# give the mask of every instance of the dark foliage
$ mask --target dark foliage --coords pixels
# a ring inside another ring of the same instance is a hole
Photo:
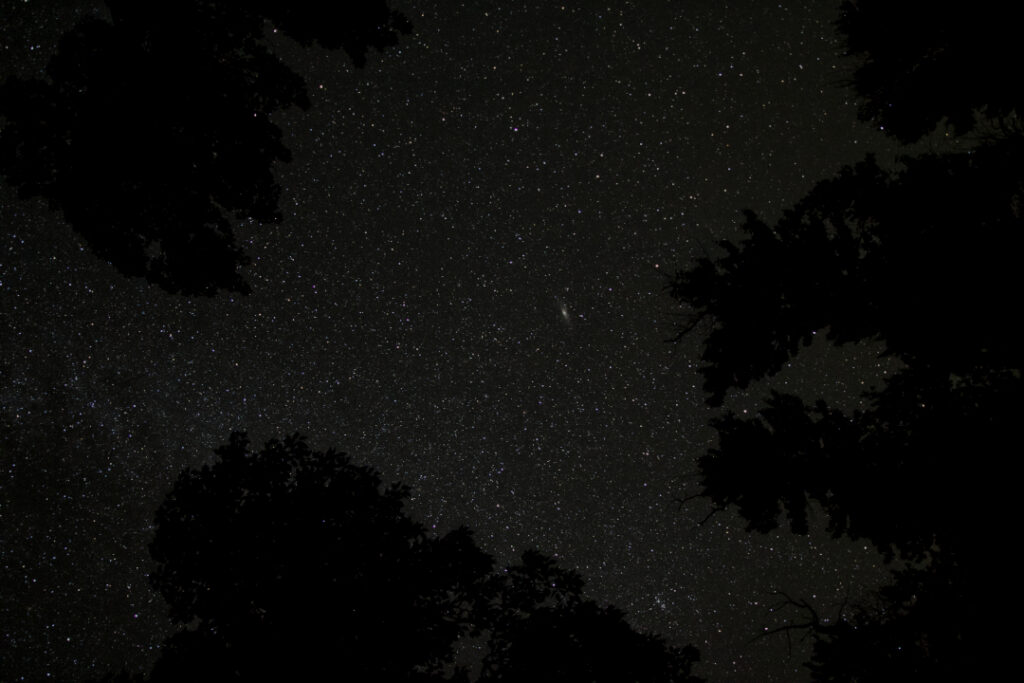
[[[1009,128],[986,136],[970,151],[903,158],[901,171],[884,171],[871,157],[821,183],[771,227],[749,211],[742,243],[723,242],[724,256],[704,258],[672,280],[671,293],[692,315],[684,331],[707,328],[702,371],[710,405],[721,405],[727,393],[779,372],[820,330],[834,345],[878,341],[902,368],[865,396],[865,408],[847,414],[819,401],[809,405],[796,396],[773,392],[757,417],[727,413],[715,420],[720,443],[700,460],[701,492],[718,510],[735,504],[751,530],[766,532],[779,526],[783,515],[792,532],[807,533],[809,504],[821,504],[834,535],[868,539],[888,556],[909,562],[872,606],[859,605],[826,622],[815,614],[803,625],[815,635],[814,678],[818,681],[972,679],[981,656],[979,606],[993,604],[990,588],[998,561],[999,529],[1013,514],[1014,492],[1005,448],[1014,441],[1022,406],[1021,367],[1024,338],[1013,311],[1024,281],[1019,261],[1024,241],[1024,140]],[[934,41],[981,40],[959,35],[944,14],[945,33],[908,31],[906,7],[847,2],[843,23],[854,53],[868,52],[867,66],[857,73],[856,88],[868,97],[866,112],[892,126],[901,138],[916,139],[946,116],[964,133],[980,121],[962,114],[981,110],[987,118],[1009,116],[1017,104],[1001,98],[1005,89],[981,78],[970,93],[956,91],[968,78],[959,72],[950,75],[953,100],[938,92],[945,49],[925,47]],[[880,66],[904,59],[911,83],[880,82],[897,72]],[[908,96],[907,103],[884,106],[883,85]],[[926,26],[942,13],[918,14]]]
[[[151,553],[157,565],[150,582],[165,598],[182,629],[166,642],[148,681],[235,681],[314,680],[394,681],[469,680],[469,669],[454,664],[460,637],[488,635],[488,651],[479,680],[577,680],[697,683],[688,671],[698,652],[667,647],[660,638],[636,633],[614,608],[601,608],[581,598],[583,579],[536,552],[525,553],[522,563],[493,574],[491,558],[477,548],[465,528],[434,538],[402,511],[406,488],[396,484],[385,488],[374,470],[353,465],[344,454],[313,452],[299,436],[267,443],[262,451],[252,452],[244,434],[234,434],[214,465],[184,472],[158,512]]]
[[[166,643],[152,680],[314,680],[338,671],[361,680],[435,680],[451,662],[454,643],[467,629],[465,615],[471,605],[474,587],[491,570],[492,560],[476,548],[465,529],[434,539],[402,512],[403,486],[382,487],[374,471],[352,465],[343,453],[315,453],[298,437],[268,443],[261,452],[251,452],[243,435],[233,434],[230,444],[217,450],[221,460],[211,467],[184,473],[158,512],[151,553],[158,566],[150,580],[170,605],[172,618],[189,626]]]
[[[876,122],[889,134],[904,143],[913,142],[932,132],[939,124],[948,124],[956,136],[1021,115],[1024,99],[1020,89],[1010,86],[1024,71],[1024,53],[1019,48],[1019,25],[1012,4],[990,0],[972,3],[968,11],[955,11],[925,0],[890,2],[883,0],[845,0],[838,26],[847,39],[848,53],[863,60],[851,84],[862,100],[861,118]]]
[[[278,198],[280,190],[272,175],[273,164],[291,158],[270,115],[283,108],[310,105],[302,79],[273,54],[264,36],[266,20],[301,43],[344,49],[359,66],[369,48],[382,49],[397,42],[397,33],[410,31],[409,23],[382,0],[337,3],[261,1],[206,2],[199,0],[149,3],[109,0],[111,21],[85,20],[63,37],[43,80],[9,79],[0,86],[0,171],[23,198],[40,197],[59,210],[97,255],[128,276],[141,276],[170,292],[209,296],[221,290],[247,292],[250,287],[238,271],[249,261],[233,235],[232,221],[279,222]]]
[[[751,236],[740,245],[724,244],[727,255],[717,260],[703,259],[691,270],[677,274],[671,294],[693,308],[695,318],[712,321],[703,356],[709,403],[720,404],[728,390],[775,373],[823,328],[835,344],[877,339],[907,367],[889,379],[884,389],[869,395],[871,409],[845,416],[820,402],[811,408],[795,397],[774,394],[759,418],[751,420],[728,414],[717,420],[721,444],[701,461],[705,491],[718,506],[737,503],[753,529],[769,531],[784,506],[794,531],[806,532],[806,502],[814,498],[828,510],[835,533],[868,538],[881,548],[919,558],[935,544],[960,544],[975,522],[948,502],[962,495],[963,472],[947,460],[950,453],[997,453],[1012,437],[1013,416],[1020,406],[1020,354],[1024,344],[1021,329],[1007,313],[1023,283],[1017,259],[1024,242],[1019,207],[1024,177],[1012,164],[1018,143],[1009,141],[970,153],[909,159],[902,174],[885,174],[870,160],[820,185],[771,229],[751,214],[746,227]]]
[[[833,623],[816,623],[814,655],[809,665],[816,681],[847,681],[870,680],[899,681],[922,680],[982,680],[981,672],[987,667],[982,653],[987,652],[984,623],[986,615],[978,598],[982,593],[978,585],[970,582],[981,577],[964,574],[962,569],[943,557],[926,568],[905,570],[896,574],[894,583],[882,589],[872,605],[858,605]]]
[[[992,558],[992,530],[1012,515],[1013,491],[1005,448],[1013,442],[1022,405],[1021,358],[1024,340],[1011,312],[1024,282],[1017,262],[1024,238],[1020,204],[1024,183],[1018,140],[1005,140],[968,153],[907,159],[902,173],[884,173],[870,160],[823,183],[771,228],[751,214],[746,225],[751,237],[738,245],[724,244],[727,254],[718,260],[705,259],[673,280],[672,294],[693,309],[694,319],[711,321],[703,357],[708,402],[720,405],[727,391],[775,373],[821,328],[834,344],[876,340],[905,365],[867,398],[867,408],[847,414],[819,401],[810,406],[797,397],[774,392],[754,419],[727,413],[714,421],[720,443],[700,460],[702,494],[720,508],[735,504],[753,531],[776,529],[784,512],[792,532],[807,533],[808,505],[815,500],[827,513],[833,534],[868,539],[890,557],[900,556],[920,568],[897,575],[899,590],[881,594],[882,608],[851,614],[827,627],[816,625],[815,680],[857,680],[854,670],[903,672],[891,680],[922,679],[939,670],[967,673],[981,657],[970,647],[977,621],[959,618],[985,602],[985,563]],[[961,644],[955,648],[937,646],[948,641]]]
[[[367,52],[372,48],[379,52],[398,43],[398,35],[411,33],[412,26],[404,15],[389,8],[386,0],[361,0],[357,2],[324,2],[320,0],[293,0],[285,3],[280,0],[256,0],[252,2],[233,0],[232,5],[264,16],[281,31],[305,47],[316,43],[327,49],[343,49],[357,67],[365,66]]]
[[[705,386],[713,405],[720,405],[729,388],[746,388],[750,382],[777,373],[818,330],[828,327],[828,338],[838,344],[867,340],[883,340],[890,354],[915,367],[943,368],[963,379],[994,368],[1014,367],[1022,338],[1020,328],[1005,315],[1007,298],[1021,284],[1017,261],[1022,239],[1019,228],[1024,176],[1017,168],[1021,142],[1011,139],[968,153],[907,158],[903,173],[884,173],[871,158],[822,183],[771,227],[749,211],[744,228],[750,236],[739,245],[724,241],[725,257],[700,259],[694,268],[676,274],[670,294],[691,308],[694,323],[706,319],[713,324],[703,353]]]
[[[698,683],[699,679],[690,675],[691,667],[700,657],[693,646],[683,648],[667,647],[661,637],[635,632],[625,620],[622,612],[613,607],[602,607],[581,597],[582,580],[575,573],[559,569],[553,561],[536,553],[525,553],[521,564],[508,569],[505,574],[492,580],[491,587],[497,597],[491,606],[489,653],[484,661],[480,681],[559,683],[675,682]]]

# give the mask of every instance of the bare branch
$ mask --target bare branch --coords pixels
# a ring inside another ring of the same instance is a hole
[[[699,314],[691,316],[687,324],[674,336],[665,340],[668,343],[675,343],[681,341],[681,339],[699,325],[707,316],[707,311],[704,311]]]
[[[766,627],[764,631],[752,638],[750,642],[754,642],[764,637],[781,633],[785,633],[787,640],[787,651],[792,657],[792,648],[791,631],[800,630],[804,632],[800,640],[802,642],[812,635],[816,629],[820,628],[821,620],[816,610],[804,599],[796,600],[781,590],[775,593],[785,599],[768,610],[772,612],[787,607],[794,607],[808,615],[804,622],[786,624],[772,629]]]
[[[703,497],[703,494],[699,493],[694,494],[682,497],[683,498],[677,497],[673,498],[673,502],[676,502],[678,506],[677,509],[681,510],[684,505],[689,502],[696,499]]]
[[[703,526],[715,513],[727,510],[725,506],[716,506],[700,521],[697,526]]]
[[[692,479],[698,478],[701,474],[700,469],[694,469],[682,474],[678,474],[673,476],[669,481]]]

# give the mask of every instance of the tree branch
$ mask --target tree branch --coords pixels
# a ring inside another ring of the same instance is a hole
[[[820,627],[821,620],[816,610],[804,599],[796,600],[781,590],[774,593],[785,598],[780,603],[769,609],[770,613],[786,607],[794,607],[803,612],[807,615],[807,620],[799,623],[791,623],[770,629],[766,627],[764,631],[752,638],[750,642],[754,642],[764,637],[781,633],[785,633],[787,640],[787,651],[792,657],[792,642],[790,633],[795,630],[804,630],[801,642],[809,636]]]

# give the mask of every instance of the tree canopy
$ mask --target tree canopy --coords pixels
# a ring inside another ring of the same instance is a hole
[[[211,467],[184,473],[158,512],[151,553],[158,566],[150,581],[169,603],[172,618],[183,624],[198,622],[197,628],[180,631],[166,645],[153,680],[259,680],[263,677],[314,679],[338,667],[358,678],[404,679],[409,676],[430,680],[451,660],[455,640],[468,629],[461,616],[473,586],[491,570],[492,559],[477,549],[464,529],[433,539],[401,510],[406,488],[394,485],[381,491],[381,481],[373,470],[352,465],[343,453],[315,453],[298,437],[268,443],[262,452],[251,453],[244,435],[235,434],[228,445],[217,450],[221,460]]]
[[[1018,28],[1012,8],[995,0],[981,0],[962,10],[942,9],[925,0],[906,0],[896,3],[879,0],[844,0],[838,27],[846,39],[847,52],[861,60],[850,85],[861,100],[861,119],[871,121],[902,143],[915,142],[944,124],[956,135],[964,135],[1020,115],[1024,102],[1020,89],[1007,85],[1024,70],[1024,55],[1018,47]]]
[[[382,0],[335,3],[272,0],[219,2],[195,1],[146,3],[107,0],[110,20],[84,19],[63,37],[43,79],[8,78],[0,87],[0,172],[23,198],[40,197],[56,208],[97,254],[127,276],[143,277],[172,293],[207,296],[223,290],[245,293],[251,288],[238,270],[249,261],[234,235],[233,221],[275,222],[281,220],[273,164],[291,159],[271,115],[290,106],[309,107],[304,80],[275,55],[265,35],[265,21],[302,44],[344,49],[357,66],[364,65],[369,48],[384,49],[410,30],[409,22]]]
[[[169,681],[357,680],[390,681],[470,680],[470,668],[456,662],[461,638],[486,636],[486,651],[476,681],[576,681],[699,682],[689,671],[698,657],[696,649],[668,647],[661,638],[636,632],[614,607],[602,607],[582,597],[583,578],[536,551],[525,552],[522,562],[495,572],[493,559],[477,547],[465,527],[434,537],[402,511],[408,488],[397,484],[385,487],[375,470],[353,464],[346,454],[314,451],[298,435],[268,442],[261,451],[252,452],[245,434],[235,433],[213,465],[183,472],[156,515],[156,536],[149,550],[157,565],[150,582],[162,594],[181,629],[166,641],[151,673],[130,680]]]
[[[722,435],[720,447],[701,462],[706,484],[718,504],[738,503],[754,529],[773,529],[780,505],[785,505],[795,530],[807,531],[803,509],[810,497],[830,511],[834,531],[869,538],[879,546],[919,556],[933,546],[935,533],[962,535],[961,513],[947,504],[963,484],[959,470],[931,467],[947,453],[997,449],[1008,437],[1019,395],[1021,331],[1008,314],[1011,298],[1023,283],[1015,262],[1022,240],[1016,198],[1024,178],[1011,172],[1017,144],[1010,142],[966,153],[908,159],[902,173],[885,173],[870,159],[819,185],[771,228],[750,213],[745,228],[750,236],[739,245],[723,243],[727,255],[715,260],[705,258],[673,280],[672,295],[692,308],[694,321],[711,321],[702,357],[709,403],[721,404],[727,391],[777,373],[819,329],[836,345],[874,339],[905,366],[869,397],[871,409],[846,416],[820,402],[809,406],[795,396],[773,394],[759,419],[747,419],[727,414],[716,423]],[[742,468],[721,454],[725,452],[745,455]]]
[[[751,530],[766,532],[785,522],[795,533],[806,533],[811,502],[825,509],[833,534],[868,539],[888,556],[909,562],[871,605],[857,605],[827,623],[807,604],[794,599],[792,607],[810,611],[816,646],[812,670],[816,681],[966,677],[983,658],[977,618],[998,553],[998,527],[1013,511],[1004,455],[1021,411],[1022,330],[1012,314],[1024,281],[1018,262],[1024,239],[1024,138],[1015,131],[1016,101],[986,75],[971,82],[956,54],[987,41],[943,12],[871,2],[847,2],[840,24],[852,53],[865,59],[853,82],[864,99],[863,112],[902,140],[917,140],[945,119],[955,135],[987,126],[987,133],[957,151],[903,157],[897,170],[884,170],[871,156],[819,184],[771,226],[748,210],[742,242],[722,241],[723,256],[703,258],[675,275],[669,290],[691,317],[679,334],[707,328],[702,355],[707,401],[720,407],[728,393],[775,374],[821,331],[834,345],[881,341],[885,355],[899,360],[900,369],[864,396],[865,408],[846,413],[824,402],[772,391],[760,413],[752,417],[726,412],[714,421],[720,440],[699,462],[701,493],[719,509],[735,504]],[[909,31],[911,15],[942,29]],[[1008,44],[972,55],[983,61]]]
[[[697,683],[700,679],[690,675],[691,667],[700,657],[694,646],[668,647],[660,636],[637,632],[626,622],[624,613],[613,606],[602,607],[581,597],[583,582],[577,573],[557,567],[554,561],[533,550],[523,554],[522,562],[490,580],[486,622],[489,626],[488,654],[484,659],[479,682],[493,681],[553,683],[589,683],[593,681],[644,681]]]

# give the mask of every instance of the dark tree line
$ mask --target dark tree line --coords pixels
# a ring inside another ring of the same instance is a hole
[[[251,289],[239,271],[249,260],[234,236],[234,221],[276,222],[281,220],[273,163],[291,159],[271,116],[281,108],[310,106],[305,84],[273,51],[265,36],[267,23],[301,44],[344,50],[358,67],[365,63],[368,49],[383,50],[411,28],[404,16],[388,8],[386,0],[350,2],[314,2],[310,0],[162,0],[155,2],[107,0],[110,20],[85,19],[64,35],[43,79],[8,78],[0,87],[0,172],[23,198],[40,197],[61,213],[97,255],[128,276],[143,277],[172,293],[209,296],[223,290],[245,293]]]
[[[755,418],[726,413],[715,421],[720,443],[700,459],[701,494],[719,510],[735,504],[751,530],[766,532],[785,523],[794,533],[807,533],[809,504],[823,507],[834,535],[867,539],[898,564],[891,584],[867,602],[827,616],[799,598],[789,600],[816,641],[810,668],[816,681],[893,680],[975,680],[992,650],[991,617],[1009,577],[1004,558],[1015,489],[1008,449],[1016,441],[1021,406],[1022,329],[1017,320],[1017,299],[1024,283],[1020,261],[1024,239],[1024,140],[1018,120],[1023,92],[1010,84],[1023,70],[1008,11],[986,2],[972,14],[938,12],[929,3],[844,2],[839,24],[851,53],[863,60],[851,84],[862,100],[861,114],[903,142],[918,141],[939,128],[960,141],[957,149],[901,158],[899,170],[885,170],[871,157],[822,182],[772,226],[747,211],[742,242],[723,241],[724,256],[703,258],[673,278],[670,292],[692,315],[683,331],[706,330],[702,371],[710,405],[721,405],[727,393],[777,373],[822,328],[833,344],[879,341],[902,368],[865,397],[867,408],[850,412],[774,391]]]
[[[442,681],[476,681],[698,683],[689,670],[698,657],[697,649],[670,647],[659,637],[639,633],[627,624],[621,611],[582,598],[583,578],[536,551],[525,552],[518,564],[496,571],[493,559],[477,547],[465,527],[434,537],[402,510],[409,489],[399,484],[384,487],[377,473],[334,451],[313,452],[299,436],[268,442],[261,451],[252,451],[244,434],[235,433],[213,465],[183,472],[157,513],[155,538],[149,549],[156,564],[150,581],[169,604],[171,617],[182,628],[165,642],[152,672],[109,676],[108,681]],[[486,647],[475,672],[457,661],[460,638],[482,638]]]

